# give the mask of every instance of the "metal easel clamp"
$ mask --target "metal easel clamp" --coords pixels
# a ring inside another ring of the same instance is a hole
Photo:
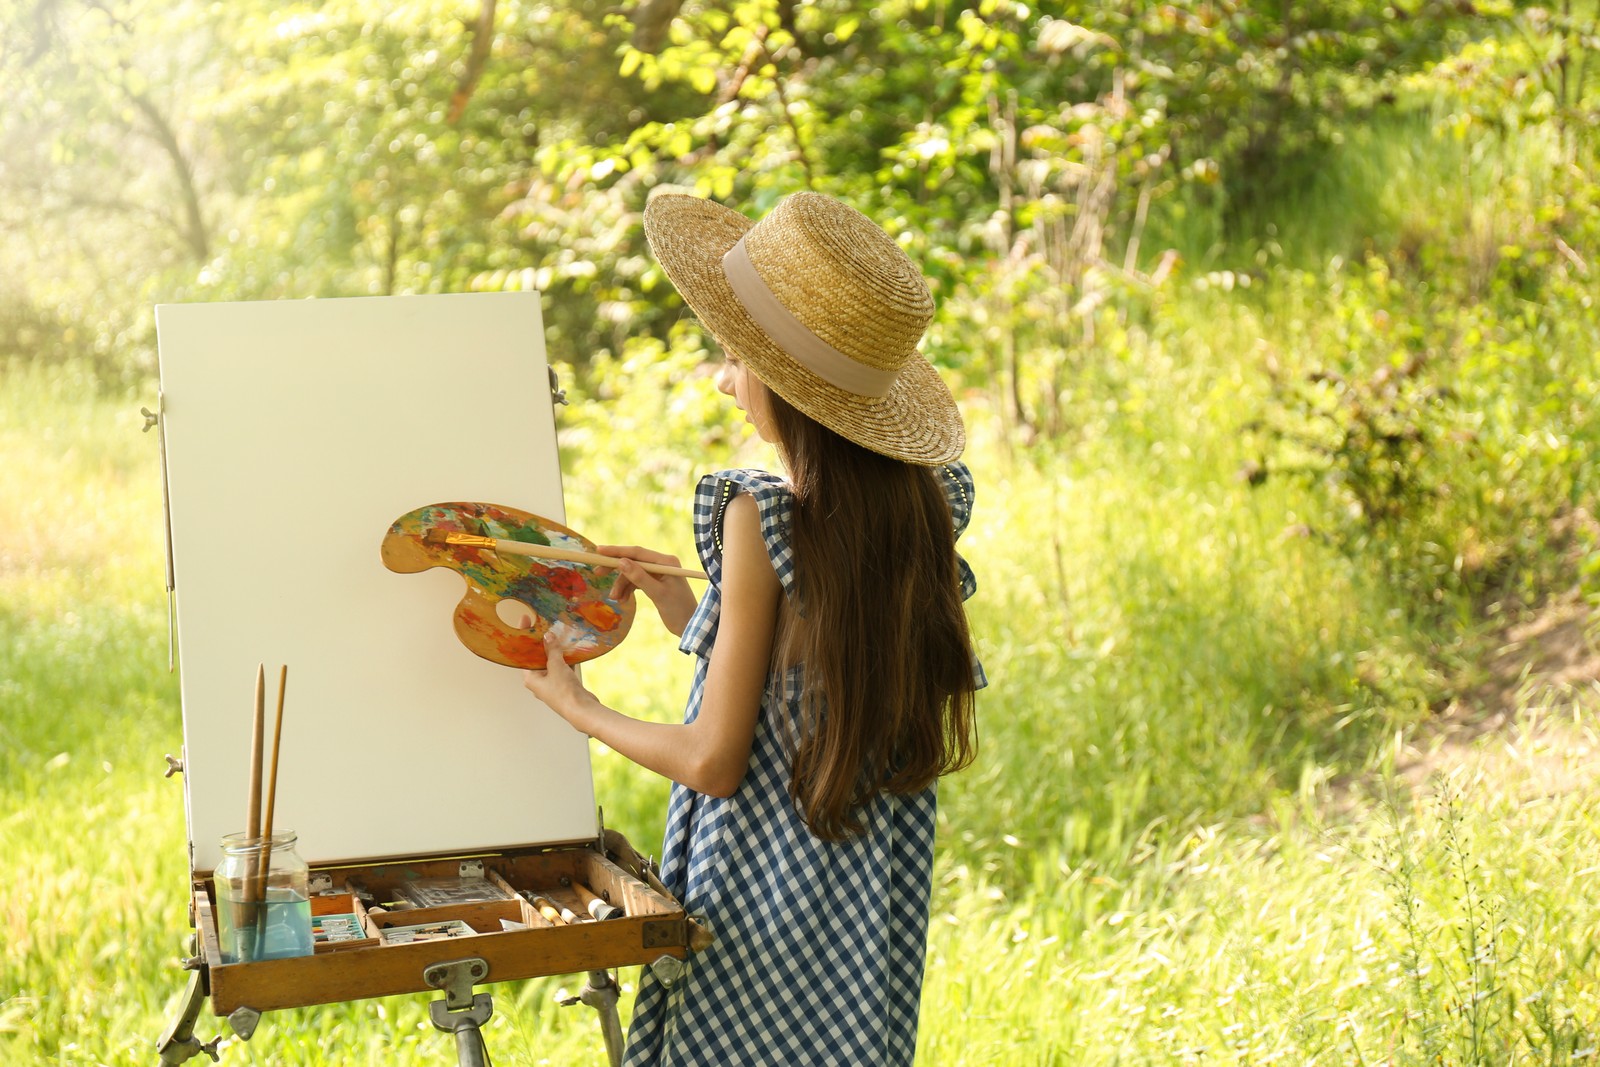
[[[685,961],[669,955],[662,955],[647,966],[657,980],[661,982],[664,987],[671,989],[680,981],[687,969],[687,965]]]
[[[186,991],[184,1005],[179,1015],[157,1041],[157,1051],[162,1065],[181,1064],[194,1057],[203,1054],[209,1056],[214,1063],[219,1060],[218,1046],[220,1037],[204,1043],[194,1036],[193,1030],[206,996],[202,974],[194,973],[190,977]]]
[[[459,1064],[463,1067],[487,1067],[488,1059],[480,1028],[492,1015],[492,997],[487,994],[474,994],[472,990],[475,983],[486,978],[489,972],[488,961],[477,957],[437,963],[425,968],[423,978],[428,985],[445,993],[444,999],[431,1002],[429,1006],[431,1023],[440,1031],[453,1034],[456,1038]]]
[[[624,1041],[617,1008],[620,992],[615,980],[607,969],[589,971],[585,984],[577,995],[562,997],[557,1002],[563,1006],[572,1006],[580,1003],[594,1008],[600,1017],[603,1039],[610,1067],[620,1067],[624,1045]]]
[[[423,977],[426,984],[445,993],[444,1003],[449,1011],[463,1011],[473,1009],[476,1000],[472,992],[473,987],[488,976],[489,968],[487,961],[477,957],[435,963],[424,969]]]
[[[457,1043],[458,1063],[462,1067],[488,1067],[487,1049],[480,1028],[492,1015],[492,998],[487,994],[478,994],[473,997],[472,1007],[465,1011],[451,1012],[443,999],[430,1002],[430,1018],[436,1029],[454,1035]]]
[[[248,1041],[253,1035],[259,1023],[261,1016],[261,1011],[245,1006],[241,1006],[228,1015],[227,1019],[230,1027],[242,1040]]]

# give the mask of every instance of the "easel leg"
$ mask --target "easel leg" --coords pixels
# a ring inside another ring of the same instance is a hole
[[[450,1010],[445,1000],[430,1002],[430,1019],[438,1030],[455,1034],[459,1067],[488,1067],[487,1051],[480,1029],[492,1013],[492,998],[486,994],[478,994],[473,997],[473,1006],[466,1011],[456,1012]]]
[[[579,1000],[595,1009],[600,1017],[604,1042],[610,1067],[621,1067],[624,1042],[617,1008],[619,993],[616,983],[607,970],[589,971],[587,982],[579,994]]]
[[[185,994],[184,1005],[179,1015],[158,1040],[157,1049],[162,1065],[175,1065],[201,1054],[209,1055],[214,1062],[218,1057],[217,1049],[218,1039],[203,1044],[194,1036],[193,1029],[205,1000],[206,994],[201,974],[197,971],[190,975]]]
[[[610,1067],[621,1067],[624,1043],[617,1006],[619,998],[619,990],[615,981],[607,970],[588,971],[586,983],[577,996],[569,996],[559,1000],[560,1005],[569,1007],[581,1003],[594,1008],[600,1016],[603,1038]]]

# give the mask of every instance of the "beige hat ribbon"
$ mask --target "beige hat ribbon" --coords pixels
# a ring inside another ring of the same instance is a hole
[[[896,381],[897,371],[870,367],[840,352],[814,333],[785,307],[766,284],[752,263],[741,239],[722,257],[722,270],[736,297],[754,322],[785,352],[807,369],[832,385],[858,395],[879,398],[886,396]]]

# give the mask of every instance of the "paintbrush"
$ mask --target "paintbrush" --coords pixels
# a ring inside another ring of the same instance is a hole
[[[262,793],[262,767],[265,713],[265,683],[264,664],[258,666],[258,672],[255,688],[254,710],[247,804],[246,834],[250,837],[259,835]]]
[[[519,555],[616,568],[620,558],[598,553],[445,530],[435,528],[427,531],[423,538],[426,543],[471,547]],[[706,573],[698,570],[644,561],[636,561],[641,568],[651,573],[706,580]]]
[[[276,708],[276,716],[270,762],[270,770],[266,778],[265,812],[263,819],[256,898],[265,903],[267,899],[266,891],[270,873],[270,860],[274,828],[275,800],[287,673],[287,664],[281,666]]]
[[[259,664],[255,687],[247,807],[246,840],[259,838],[262,795],[262,769],[265,710],[265,677],[264,664]],[[256,954],[255,930],[258,917],[259,861],[247,862],[237,931],[249,930],[251,940],[248,950],[241,953],[245,959],[254,958]]]

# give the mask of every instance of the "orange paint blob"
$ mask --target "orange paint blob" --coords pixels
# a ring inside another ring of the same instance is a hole
[[[576,612],[598,631],[607,632],[615,628],[621,620],[621,615],[605,603],[600,601],[587,601],[577,605]]]

